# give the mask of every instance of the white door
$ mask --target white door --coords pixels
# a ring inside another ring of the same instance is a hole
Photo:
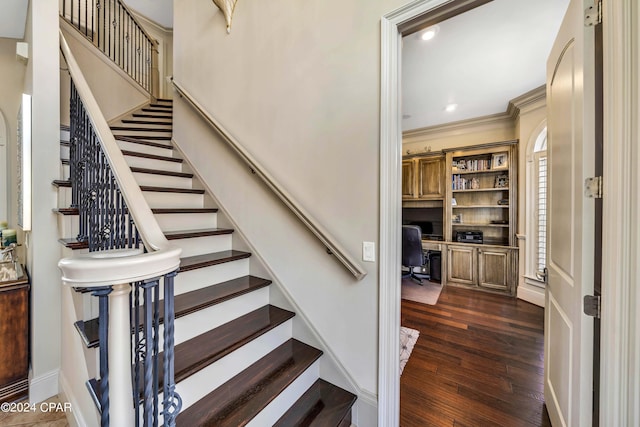
[[[593,27],[584,26],[584,11],[590,0],[571,0],[564,20],[547,63],[548,143],[549,174],[548,211],[548,284],[546,294],[545,323],[545,400],[553,426],[592,426],[593,318],[583,315],[583,296],[593,292],[593,259],[594,201],[584,196],[583,186],[585,178],[592,176],[594,168],[594,72]]]

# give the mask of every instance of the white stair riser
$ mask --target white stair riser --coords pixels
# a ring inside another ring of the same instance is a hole
[[[117,143],[121,150],[130,151],[148,154],[169,157],[173,157],[174,150],[166,148],[158,147],[142,144],[126,141],[116,140]]]
[[[213,212],[207,213],[197,213],[175,214],[155,214],[155,218],[163,231],[175,231],[194,230],[217,227],[217,213]]]
[[[268,304],[269,302],[269,289],[266,287],[256,291],[248,293],[216,305],[209,307],[179,318],[175,319],[174,330],[174,341],[176,345],[202,334]],[[159,346],[163,347],[164,325],[161,325],[159,335]]]
[[[62,164],[61,166],[61,170],[60,175],[61,175],[61,179],[65,180],[70,178],[70,167],[71,166]]]
[[[256,427],[271,426],[284,415],[284,414],[316,381],[319,377],[319,360],[317,360],[297,378],[281,393],[273,400],[255,417],[247,424],[247,427]]]
[[[190,406],[224,383],[291,338],[292,334],[292,320],[288,321],[243,346],[193,375],[178,383],[176,389],[183,401],[183,411]]]
[[[175,293],[176,295],[209,286],[213,284],[222,282],[249,275],[249,258],[243,259],[207,267],[179,273],[175,279]]]
[[[178,188],[192,189],[192,178],[178,177],[174,176],[145,173],[140,173],[134,172],[133,174],[136,181],[140,186],[154,186]]]
[[[57,219],[58,225],[59,234],[59,238],[68,238],[77,236],[79,231],[79,223],[77,215],[63,215],[59,214]]]
[[[65,208],[70,206],[72,201],[72,189],[69,187],[58,187],[58,207],[61,208]]]
[[[221,235],[172,240],[171,243],[183,249],[181,256],[184,257],[223,251],[232,249],[232,234],[224,234],[226,235]]]
[[[148,204],[152,208],[198,208],[203,207],[204,200],[204,196],[201,194],[175,193],[143,191],[143,195]]]
[[[61,145],[60,148],[60,158],[63,159],[69,159],[70,157],[70,147],[65,145]]]
[[[151,169],[156,169],[168,171],[181,172],[182,170],[182,164],[178,162],[167,161],[133,156],[125,156],[126,162],[131,167],[137,167]]]
[[[67,143],[70,139],[70,131],[68,130],[62,130],[61,128],[60,133],[60,140],[63,141],[67,141]]]

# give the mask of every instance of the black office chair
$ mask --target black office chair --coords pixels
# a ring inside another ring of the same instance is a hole
[[[422,234],[421,228],[419,226],[411,225],[402,225],[402,266],[407,267],[409,271],[402,274],[402,278],[410,277],[420,284],[422,284],[422,279],[415,274],[414,267],[421,267],[424,263],[424,256],[421,242]]]

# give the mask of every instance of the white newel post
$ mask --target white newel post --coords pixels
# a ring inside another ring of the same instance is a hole
[[[112,291],[109,295],[109,348],[108,352],[109,378],[110,421],[112,426],[133,426],[135,417],[132,397],[133,393],[131,379],[131,339],[130,306],[129,295],[131,291],[131,285],[127,284],[112,285]]]

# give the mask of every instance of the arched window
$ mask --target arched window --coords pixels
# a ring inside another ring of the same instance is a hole
[[[543,271],[546,267],[546,252],[547,234],[546,230],[547,224],[547,129],[545,127],[538,137],[534,149],[534,170],[536,174],[534,180],[535,186],[534,199],[534,210],[536,247],[535,262],[537,272]]]
[[[533,135],[527,147],[526,190],[526,240],[525,281],[529,284],[544,287],[544,282],[539,274],[546,268],[547,224],[547,132],[546,124],[542,123]]]

